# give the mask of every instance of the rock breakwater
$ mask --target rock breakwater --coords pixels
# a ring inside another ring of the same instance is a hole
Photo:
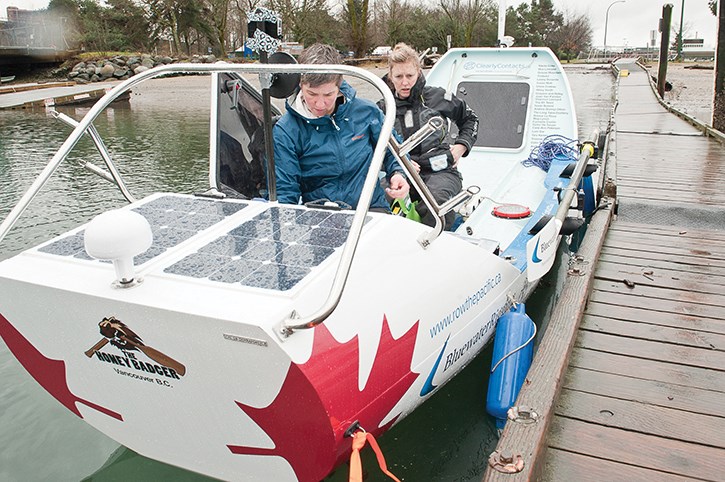
[[[147,54],[140,55],[122,55],[90,61],[83,61],[75,63],[72,67],[62,67],[54,72],[54,76],[60,77],[65,76],[70,80],[79,83],[87,83],[114,80],[125,80],[137,74],[158,66],[180,62],[203,63],[213,63],[218,60],[214,55],[196,56],[189,58],[174,58],[167,56],[154,56]]]

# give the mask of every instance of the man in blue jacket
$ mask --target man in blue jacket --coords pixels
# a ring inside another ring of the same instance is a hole
[[[328,200],[356,207],[382,126],[384,115],[373,102],[356,97],[356,92],[339,74],[307,73],[301,76],[299,91],[286,100],[286,112],[275,125],[273,130],[276,182],[278,200],[282,203],[297,204],[301,198],[303,203],[322,200]],[[400,167],[389,152],[383,162],[389,185],[385,192],[378,184],[371,200],[371,208],[390,209],[386,194],[391,198],[402,198],[407,194],[409,187]],[[341,58],[337,50],[328,45],[314,44],[303,51],[299,58],[300,64],[341,64]]]

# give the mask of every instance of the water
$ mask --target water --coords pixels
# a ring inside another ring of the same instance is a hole
[[[152,481],[161,480],[204,481],[206,477],[151,460],[120,446],[74,416],[37,385],[0,342],[0,448],[0,481]],[[129,102],[116,104],[94,123],[136,198],[161,190],[197,192],[207,188],[208,126],[208,81],[206,77],[172,78],[160,97],[149,96],[149,88],[137,88]],[[490,346],[452,381],[436,393],[428,401],[379,440],[391,471],[404,481],[464,481],[479,480],[497,440],[494,424],[485,412],[486,373],[490,366]],[[68,230],[109,208],[125,204],[119,191],[79,166],[80,161],[103,163],[89,139],[82,139],[0,246],[0,260]],[[0,219],[4,218],[64,140],[71,129],[41,111],[0,111]],[[580,135],[586,136],[595,128],[605,130],[609,119],[612,80],[609,72],[589,66],[568,68],[570,83],[577,102]],[[556,294],[566,273],[566,259],[564,255],[527,303],[529,313],[536,322],[544,320],[556,302]],[[380,474],[370,450],[364,450],[363,465],[369,473],[368,481],[389,480]],[[88,108],[58,108],[78,120]],[[329,482],[347,480],[345,465],[328,478]]]

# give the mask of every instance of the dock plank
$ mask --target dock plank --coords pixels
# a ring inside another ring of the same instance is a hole
[[[640,246],[648,246],[654,249],[658,247],[663,247],[685,249],[693,249],[712,252],[721,254],[725,254],[725,239],[721,240],[709,240],[686,238],[681,236],[666,234],[658,234],[627,231],[620,231],[616,233],[616,241],[629,241],[635,243]]]
[[[677,191],[670,189],[665,190],[657,187],[646,188],[637,186],[626,182],[620,182],[618,185],[618,193],[620,197],[627,197],[652,201],[689,203],[705,205],[713,205],[717,206],[722,205],[725,201],[725,196],[714,194],[703,193],[699,191],[694,192],[685,190]]]
[[[639,308],[625,307],[597,302],[589,302],[584,316],[592,316],[609,318],[623,321],[627,321],[679,328],[684,328],[689,330],[720,334],[725,336],[725,323],[721,320],[710,319],[676,313],[662,312],[657,312],[644,308]]]
[[[720,417],[725,417],[725,403],[723,403],[723,393],[718,391],[694,388],[670,383],[629,377],[622,375],[573,367],[567,371],[564,381],[564,387],[571,390],[623,400],[695,413],[700,413]]]
[[[666,244],[660,245],[659,247],[655,244],[656,240],[643,241],[639,242],[635,239],[626,237],[618,238],[611,237],[607,242],[604,249],[625,249],[631,252],[639,252],[640,255],[651,254],[654,259],[658,259],[658,255],[668,255],[682,258],[684,257],[692,259],[693,263],[697,261],[709,263],[716,266],[721,266],[725,265],[722,256],[716,246],[708,245],[692,246],[688,247],[670,246]]]
[[[629,465],[559,450],[550,447],[546,464],[546,471],[543,478],[544,481],[558,482],[563,481],[587,481],[630,482],[634,480],[645,481],[672,482],[682,482],[690,479],[678,475],[665,473],[644,468],[634,465]]]
[[[671,474],[687,477],[695,477],[701,480],[712,481],[721,481],[725,470],[725,451],[721,449],[606,427],[563,417],[556,417],[552,423],[550,443],[551,447],[561,452],[569,452],[659,472],[660,473],[645,472],[646,478],[640,478],[628,468],[618,467],[616,473],[627,474],[630,480],[663,480],[661,477]],[[601,478],[593,478],[584,472],[580,478],[562,478],[557,480],[613,480],[613,474],[606,474]]]
[[[589,315],[585,315],[580,325],[580,329],[585,330],[605,333],[643,340],[656,340],[660,342],[720,351],[725,351],[725,335],[659,325],[639,322],[625,321]]]
[[[688,266],[712,267],[719,268],[725,268],[725,260],[695,256],[686,254],[680,255],[665,253],[659,253],[650,251],[634,249],[628,246],[615,247],[611,245],[602,247],[602,255],[612,255],[630,257],[640,259],[644,262],[649,260],[656,261],[667,261],[678,264]]]
[[[663,269],[675,273],[683,273],[709,275],[720,277],[725,276],[725,267],[715,267],[707,265],[694,265],[683,263],[672,262],[672,260],[657,260],[638,258],[621,254],[606,253],[602,252],[599,258],[599,263],[610,263],[625,266],[631,266],[640,268],[641,270],[656,269]]]
[[[631,285],[623,281],[619,282],[599,279],[595,279],[593,285],[594,291],[625,295],[637,298],[646,298],[649,300],[640,300],[648,303],[650,298],[654,303],[659,302],[653,300],[663,300],[676,303],[702,311],[705,317],[708,315],[717,318],[725,319],[725,295],[707,293],[703,293],[662,287],[641,285]]]
[[[725,276],[709,276],[669,270],[635,267],[624,265],[611,264],[600,262],[595,272],[595,276],[602,281],[623,282],[628,285],[630,284],[668,289],[682,290],[707,294],[719,295],[725,291]]]
[[[630,357],[625,354],[609,353],[575,346],[570,359],[570,367],[575,367],[622,375],[645,380],[649,380],[720,392],[725,398],[725,372],[643,358]]]
[[[689,347],[647,340],[633,339],[615,335],[581,330],[576,342],[577,347],[633,357],[703,368],[719,371],[725,371],[725,353],[720,351]]]
[[[725,241],[725,231],[693,229],[683,229],[679,227],[659,225],[628,222],[618,222],[611,226],[610,230],[613,235],[618,233],[627,232],[639,234],[647,233],[657,235],[666,235],[694,241],[701,240],[714,240]]]
[[[617,428],[633,432],[700,444],[721,449],[725,448],[725,439],[722,435],[725,431],[725,418],[710,415],[694,413],[646,404],[575,391],[564,387],[556,407],[557,415],[609,427]]]

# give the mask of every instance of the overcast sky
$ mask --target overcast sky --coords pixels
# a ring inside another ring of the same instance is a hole
[[[605,22],[607,29],[607,46],[624,46],[643,47],[647,45],[652,31],[654,30],[659,42],[658,23],[662,13],[662,6],[668,2],[673,4],[672,17],[672,26],[679,26],[683,2],[684,4],[684,38],[704,38],[706,46],[714,47],[717,35],[717,18],[710,13],[707,0],[623,0],[561,0],[552,0],[558,10],[575,15],[585,13],[590,19],[593,30],[592,44],[599,46],[604,45]],[[15,6],[25,9],[40,9],[48,6],[48,0],[0,0],[0,18],[6,18],[6,7]],[[523,2],[516,0],[507,0],[509,6],[516,6]],[[606,15],[607,9],[610,5],[608,21]],[[420,0],[408,0],[414,2]]]

